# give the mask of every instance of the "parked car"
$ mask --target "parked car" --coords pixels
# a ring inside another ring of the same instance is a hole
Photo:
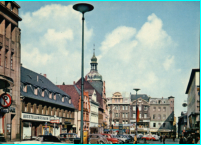
[[[122,140],[124,144],[125,143],[129,143],[130,141],[126,136],[122,135],[117,135],[118,139]]]
[[[113,138],[117,138],[119,140],[119,144],[123,144],[124,142],[124,138],[123,140],[116,135],[112,134]]]
[[[125,137],[129,139],[129,142],[133,142],[134,141],[134,137],[132,137],[132,136],[128,134],[124,134]]]
[[[154,137],[151,135],[145,135],[140,139],[145,140],[153,140],[151,141],[156,140],[155,137]]]
[[[40,135],[34,140],[24,141],[18,142],[14,142],[14,144],[65,144],[61,142],[56,136],[44,135]]]
[[[157,135],[153,135],[151,136],[155,138],[155,140],[159,140],[160,137]]]
[[[143,134],[137,134],[137,139],[141,139],[143,136]]]
[[[112,134],[101,134],[105,137],[106,137],[110,145],[111,144],[115,144],[115,143],[119,144],[119,140],[116,138],[115,137],[115,136],[110,135]]]
[[[88,139],[88,143],[91,144],[109,144],[108,140],[106,139],[107,138],[100,134],[90,134]]]
[[[75,133],[63,133],[59,135],[59,139],[64,142],[69,143],[79,144],[80,142],[80,138],[76,136],[78,135]]]

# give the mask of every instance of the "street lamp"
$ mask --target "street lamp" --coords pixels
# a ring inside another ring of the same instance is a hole
[[[136,138],[137,136],[137,91],[141,90],[138,88],[137,88],[132,89],[136,91]]]
[[[94,9],[95,8],[91,5],[86,3],[80,3],[73,5],[73,9],[82,13],[82,59],[81,74],[81,123],[80,127],[81,125],[80,138],[81,138],[80,142],[82,145],[83,141],[83,97],[84,81],[84,75],[83,77],[84,71],[84,13],[87,12],[88,12]]]

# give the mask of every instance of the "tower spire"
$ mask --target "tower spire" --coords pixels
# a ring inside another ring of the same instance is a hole
[[[95,56],[95,45],[94,43],[93,55]]]

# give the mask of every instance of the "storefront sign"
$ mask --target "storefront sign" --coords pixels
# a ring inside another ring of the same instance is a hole
[[[49,122],[54,119],[58,119],[60,123],[62,120],[62,118],[57,117],[55,118],[51,116],[48,116],[38,115],[26,113],[22,113],[21,118],[21,119],[26,120],[42,121],[44,121]]]
[[[9,113],[9,109],[7,108],[1,108],[0,111],[2,113]]]

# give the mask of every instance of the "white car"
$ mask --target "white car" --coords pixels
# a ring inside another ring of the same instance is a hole
[[[151,135],[157,140],[159,140],[159,136],[157,135]]]
[[[62,143],[57,137],[48,135],[39,135],[39,136],[34,139],[36,140],[31,140],[18,142],[14,142],[14,144],[64,144],[66,143]]]

